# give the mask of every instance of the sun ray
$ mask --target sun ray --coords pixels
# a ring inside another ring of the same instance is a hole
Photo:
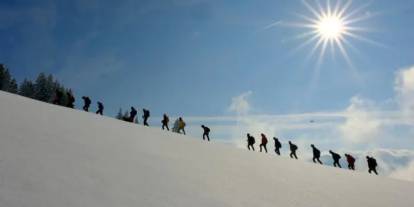
[[[314,44],[307,56],[307,59],[314,57],[316,58],[317,66],[321,64],[326,54],[330,53],[335,60],[337,55],[342,56],[346,63],[350,66],[352,65],[351,58],[346,50],[349,49],[355,50],[355,47],[351,45],[349,39],[354,40],[353,39],[371,44],[376,46],[385,47],[387,46],[361,35],[367,32],[372,32],[371,29],[361,25],[360,22],[369,19],[378,13],[364,12],[367,7],[371,5],[372,0],[354,8],[352,0],[301,0],[304,7],[308,10],[308,14],[303,13],[292,13],[301,20],[297,22],[289,22],[277,23],[277,25],[301,28],[307,29],[308,31],[292,37],[289,39],[304,39],[304,42],[292,50],[295,52],[311,44]],[[319,53],[316,57],[314,54],[318,51]],[[265,28],[272,27],[274,23]]]
[[[315,17],[321,18],[320,13],[319,13],[309,4],[308,3],[306,0],[302,0],[303,4],[308,8],[308,10],[312,12],[314,16],[317,16]]]
[[[354,24],[370,18],[372,13],[363,13],[364,9],[371,5],[372,1],[361,5],[355,8],[352,5],[352,0],[325,0],[322,5],[320,0],[315,0],[313,5],[308,0],[302,0],[303,5],[305,6],[312,16],[310,18],[305,14],[296,14],[299,18],[303,19],[305,23],[295,23],[294,26],[310,29],[311,31],[303,34],[299,37],[308,38],[304,43],[298,47],[301,48],[315,41],[315,43],[310,52],[308,57],[312,57],[316,51],[320,51],[316,61],[319,66],[328,50],[331,53],[333,58],[335,57],[335,49],[339,50],[338,54],[342,55],[346,62],[350,65],[352,65],[350,57],[345,46],[350,45],[348,39],[350,38],[370,43],[379,46],[384,46],[357,33],[364,32],[370,32],[368,28],[359,26]]]

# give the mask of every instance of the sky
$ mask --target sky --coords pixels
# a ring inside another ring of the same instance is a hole
[[[252,0],[235,2],[228,0],[89,0],[55,1],[51,0],[21,1],[1,0],[0,5],[0,62],[5,64],[20,82],[25,78],[34,79],[39,72],[51,73],[67,87],[71,87],[77,97],[77,108],[81,107],[80,96],[85,95],[105,103],[106,114],[113,117],[121,106],[124,110],[134,105],[138,109],[147,108],[151,110],[151,125],[160,125],[160,118],[164,112],[173,117],[182,116],[187,121],[189,133],[197,137],[201,132],[200,124],[204,123],[212,128],[212,137],[219,141],[245,148],[245,134],[250,131],[257,139],[263,131],[270,139],[276,135],[285,143],[289,140],[296,142],[303,151],[302,156],[309,159],[309,146],[312,142],[326,152],[330,149],[340,152],[352,152],[360,156],[359,161],[363,162],[363,154],[375,155],[382,165],[383,174],[414,181],[414,132],[412,128],[414,111],[414,21],[414,2],[410,0],[391,1],[387,0],[353,1],[343,14],[350,15],[353,36],[344,36],[346,41],[343,45],[346,57],[334,43],[321,55],[321,47],[314,49],[318,40],[305,44],[310,37],[305,34],[316,30],[302,25],[315,16],[309,6],[320,12],[318,2],[324,11],[328,1]],[[338,8],[343,8],[349,1],[341,0]],[[338,1],[331,0],[331,6],[337,5]]]

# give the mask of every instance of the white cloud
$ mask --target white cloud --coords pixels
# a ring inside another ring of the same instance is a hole
[[[238,115],[245,115],[249,112],[250,112],[251,107],[249,102],[248,100],[252,93],[252,91],[248,91],[244,93],[243,93],[240,95],[232,98],[232,101],[230,107],[229,105],[229,109],[231,112],[235,112]]]
[[[410,181],[414,181],[414,161],[411,162],[406,166],[398,169],[391,173],[390,176],[391,177],[398,179],[406,180]]]
[[[344,123],[339,125],[338,127],[344,139],[351,142],[356,143],[366,142],[371,140],[379,134],[381,123],[374,114],[375,106],[374,104],[357,96],[351,98],[351,103],[345,111],[345,117],[346,119]]]
[[[414,114],[414,66],[404,69],[398,71],[396,75],[395,86],[395,90],[397,94],[396,98],[399,105],[401,109],[402,115],[407,118],[412,117]]]

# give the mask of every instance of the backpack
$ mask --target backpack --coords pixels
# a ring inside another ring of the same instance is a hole
[[[149,110],[144,110],[144,116],[149,117],[150,115],[150,114]]]
[[[249,144],[255,144],[255,140],[254,137],[250,136],[248,139]]]

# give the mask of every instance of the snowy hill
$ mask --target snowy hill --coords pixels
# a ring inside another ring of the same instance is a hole
[[[11,94],[0,92],[0,206],[9,207],[126,207],[169,206],[186,207],[203,206],[207,207],[218,206],[284,206],[318,207],[325,206],[385,206],[414,206],[414,184],[382,177],[336,169],[281,157],[250,152],[217,143],[206,143],[193,138],[162,131],[157,128],[147,128],[92,114],[43,103]]]

